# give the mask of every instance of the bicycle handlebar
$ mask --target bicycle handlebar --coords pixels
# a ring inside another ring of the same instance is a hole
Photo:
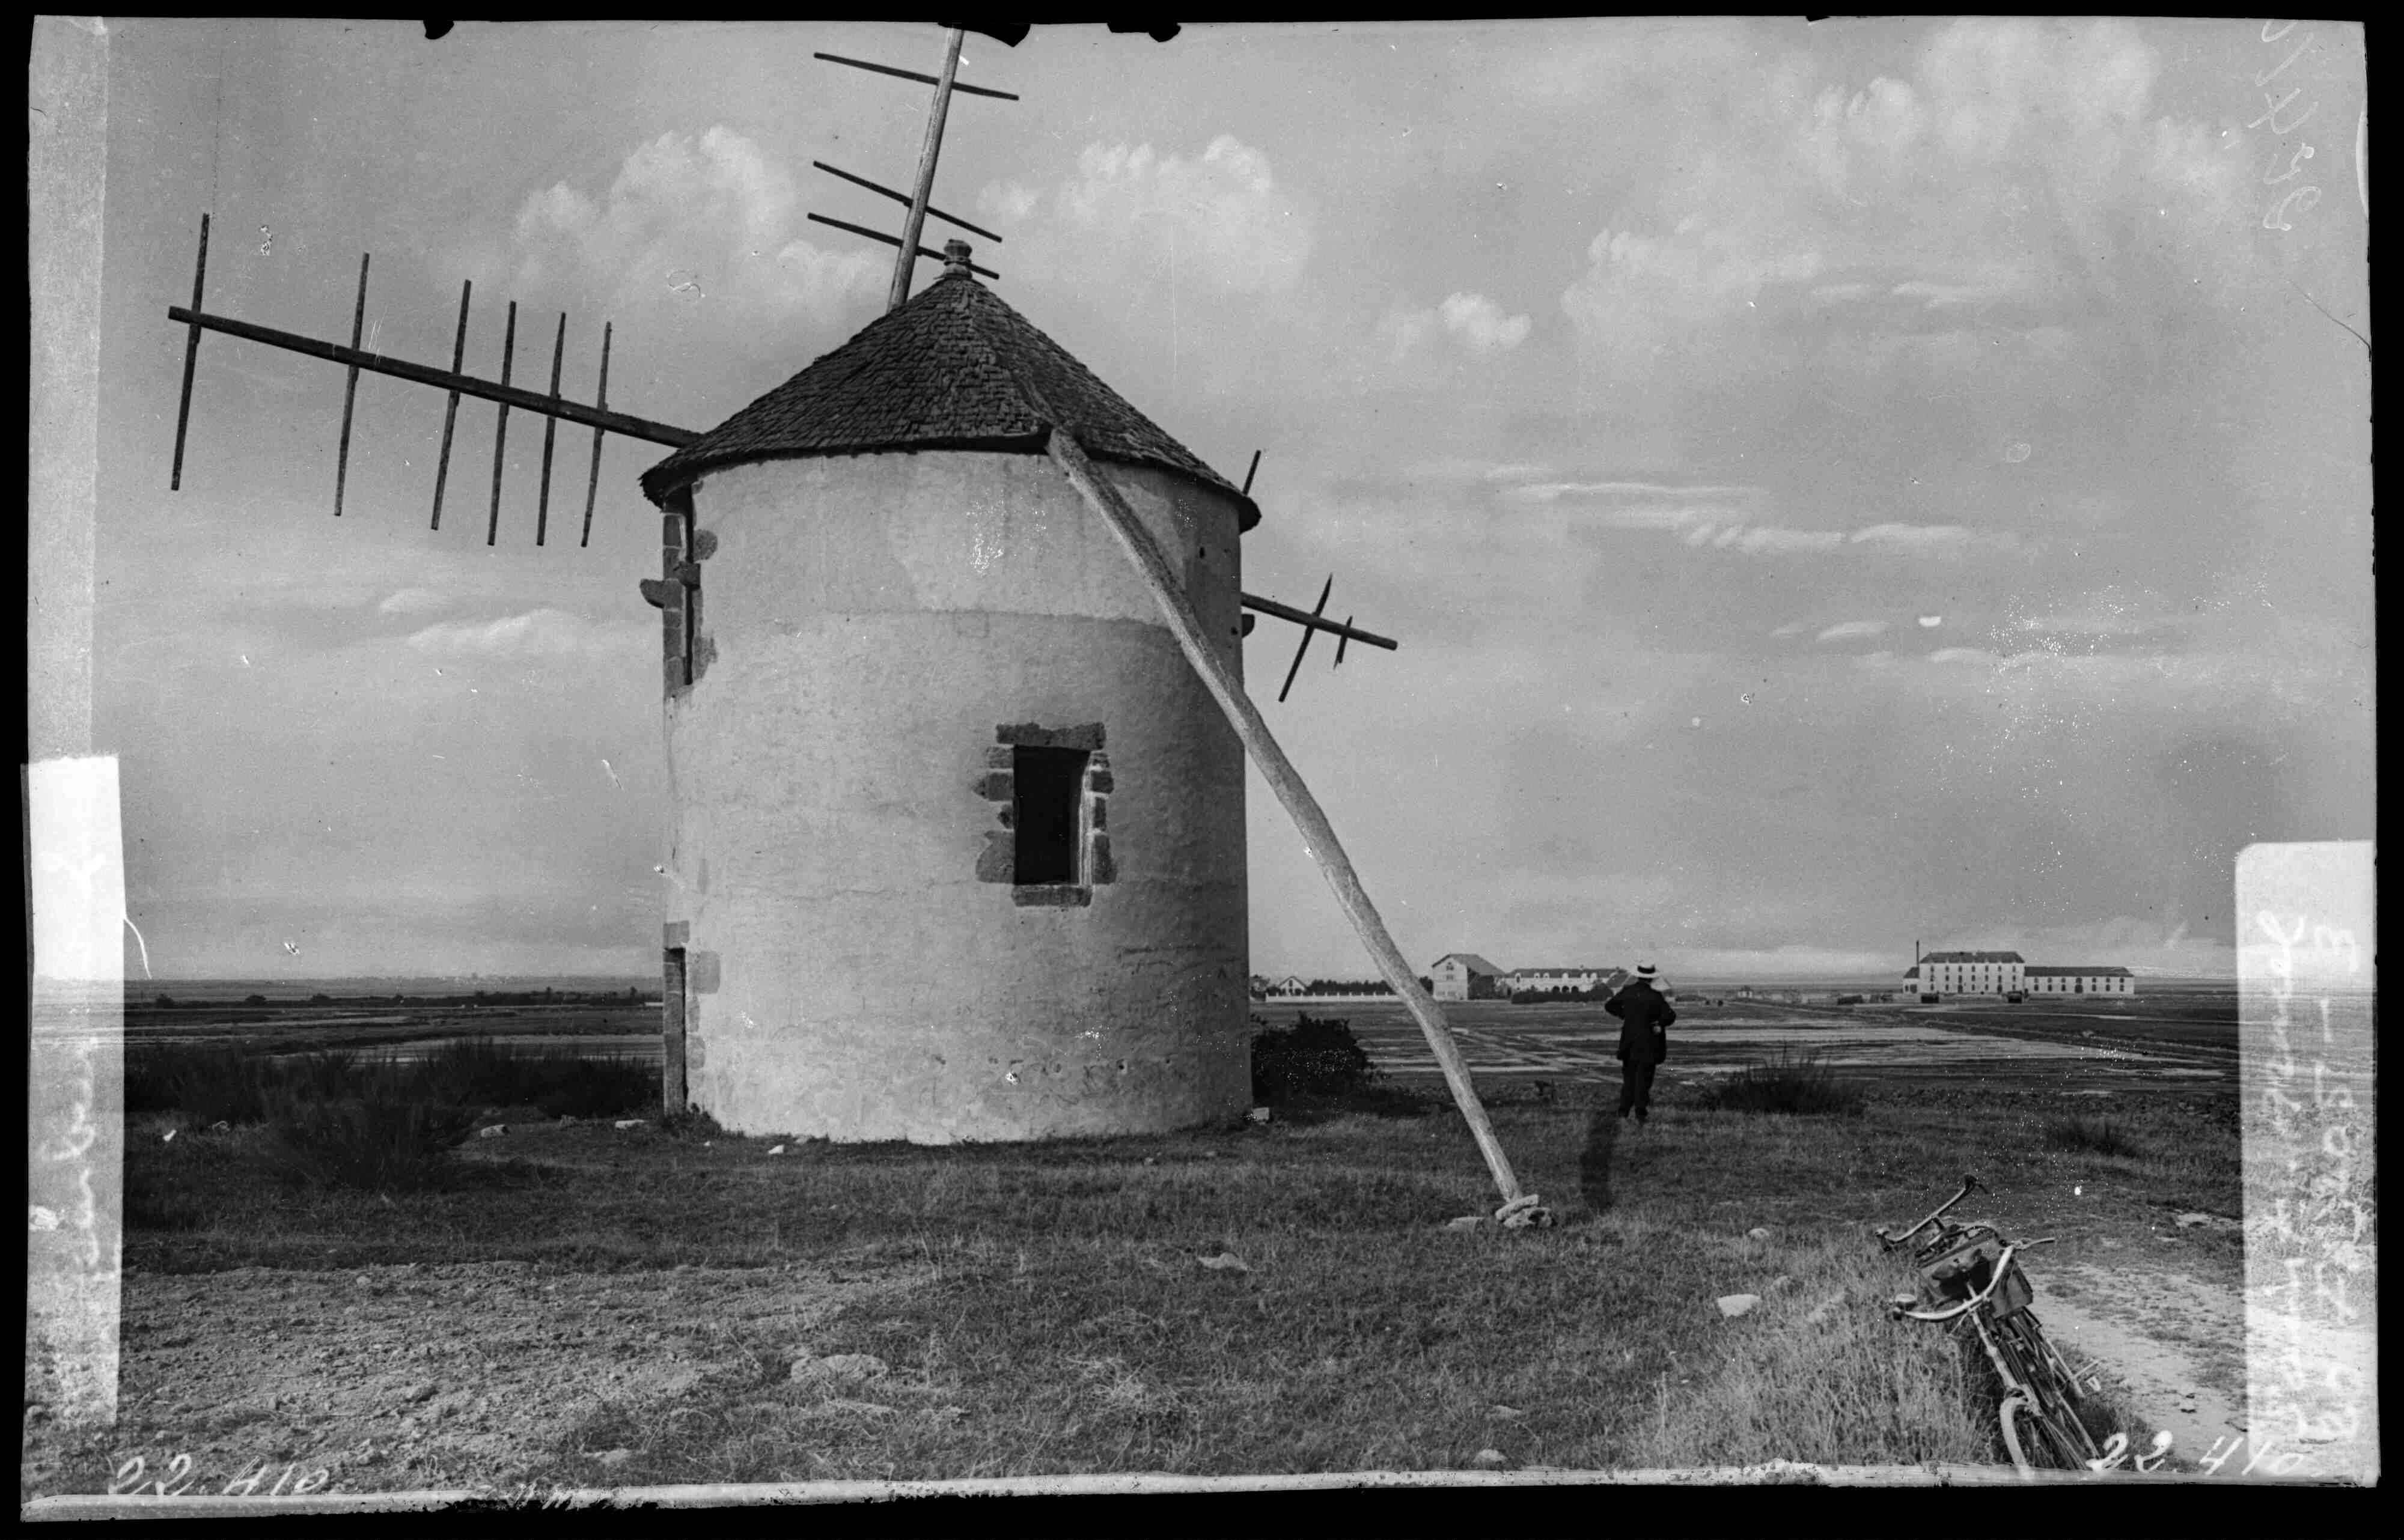
[[[1964,1174],[1963,1187],[1951,1198],[1913,1227],[1897,1234],[1891,1234],[1883,1228],[1875,1228],[1873,1232],[1881,1242],[1886,1250],[1892,1251],[1899,1248],[1936,1221],[1973,1191],[1981,1187],[1975,1174]]]

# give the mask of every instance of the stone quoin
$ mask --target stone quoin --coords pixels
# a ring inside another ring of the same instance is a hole
[[[1052,423],[1069,429],[1173,561],[1208,632],[1241,669],[1240,534],[1259,519],[1255,506],[976,281],[957,241],[943,277],[645,475],[643,490],[664,511],[663,576],[642,588],[662,612],[672,816],[666,868],[667,1092],[738,1131],[928,1143],[1157,1131],[1241,1114],[1250,1103],[1245,753],[1109,530],[1044,452]]]

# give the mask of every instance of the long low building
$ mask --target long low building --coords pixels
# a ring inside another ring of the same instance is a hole
[[[2028,964],[2017,951],[1956,951],[1928,952],[1903,975],[1903,990],[1916,995],[2008,995],[2017,993],[2131,996],[2134,978],[2128,968],[2116,966],[2069,966]]]
[[[2126,996],[2133,993],[2133,975],[2124,966],[2076,966],[2031,965],[2025,968],[2027,992],[2041,994],[2103,994]]]
[[[1595,965],[1514,969],[1505,977],[1510,992],[1589,992],[1600,987],[1610,987],[1627,977],[1625,970]]]

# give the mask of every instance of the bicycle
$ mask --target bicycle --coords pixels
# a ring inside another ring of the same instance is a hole
[[[1933,1226],[1933,1237],[1914,1248],[1911,1260],[1921,1274],[1921,1291],[1890,1300],[1889,1318],[1944,1324],[1969,1323],[2004,1387],[1998,1413],[2003,1437],[2015,1467],[2026,1477],[2036,1468],[2088,1469],[2104,1459],[2077,1413],[2081,1380],[2048,1340],[2030,1306],[2034,1291],[2017,1261],[2018,1253],[2054,1242],[2006,1242],[1992,1223],[1950,1223],[1942,1217],[1974,1190],[1984,1190],[1974,1175],[1965,1175],[1962,1189],[1917,1224],[1896,1234],[1876,1228],[1873,1231],[1888,1253],[1902,1249]]]

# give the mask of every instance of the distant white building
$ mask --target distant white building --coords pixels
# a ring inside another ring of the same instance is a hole
[[[2051,996],[2101,994],[2125,997],[2133,994],[2133,977],[2126,967],[2032,965],[2025,968],[2028,992]]]
[[[2049,996],[2099,994],[2124,997],[2133,994],[2133,977],[2126,967],[2037,965],[2027,964],[2014,951],[1941,951],[1928,953],[1903,976],[1903,989],[1908,993],[1943,995],[2005,995],[2021,993]]]
[[[1624,971],[1598,965],[1514,969],[1505,978],[1508,990],[1512,992],[1586,992],[1608,985],[1626,977]]]
[[[1920,962],[1922,992],[1943,995],[1972,994],[2002,995],[2025,989],[2026,964],[2017,951],[1941,951],[1927,953]]]
[[[1477,954],[1452,953],[1445,956],[1430,966],[1433,997],[1441,1000],[1464,1000],[1496,998],[1504,995],[1505,974],[1494,964]]]

